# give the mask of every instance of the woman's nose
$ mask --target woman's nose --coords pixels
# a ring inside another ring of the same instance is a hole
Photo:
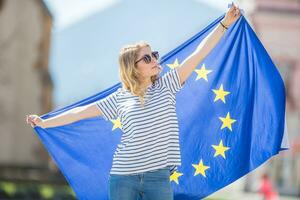
[[[158,62],[158,61],[153,55],[151,60],[152,64],[157,64]]]

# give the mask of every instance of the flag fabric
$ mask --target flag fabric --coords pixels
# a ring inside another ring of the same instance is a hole
[[[176,108],[180,133],[180,144],[182,164],[170,177],[171,186],[174,192],[174,199],[178,200],[203,198],[228,185],[258,167],[280,151],[288,148],[285,130],[285,88],[279,73],[268,54],[245,18],[241,16],[227,31],[218,44],[203,61],[196,66],[194,71],[186,81],[182,90],[176,94]],[[119,123],[115,120],[107,121],[101,116],[93,118],[85,119],[63,126],[43,129],[39,127],[34,128],[41,141],[74,191],[78,199],[95,200],[103,200],[108,199],[108,181],[113,155],[122,134]],[[224,14],[204,29],[181,45],[162,57],[161,62],[163,69],[161,76],[168,71],[179,66],[181,62],[193,52],[201,41],[209,34],[222,19]],[[121,87],[121,82],[99,93],[66,107],[40,116],[44,119],[55,116],[72,108],[96,102],[104,98]]]

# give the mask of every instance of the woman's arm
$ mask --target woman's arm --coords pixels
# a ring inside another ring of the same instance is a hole
[[[45,120],[41,119],[38,115],[33,115],[27,116],[26,122],[31,124],[32,127],[37,126],[39,126],[43,128],[47,128],[65,125],[82,119],[94,117],[102,115],[101,111],[99,109],[96,104],[90,104],[88,105],[74,108],[70,110],[53,117],[49,118]]]
[[[201,42],[193,53],[184,60],[178,69],[178,73],[180,78],[181,84],[188,78],[196,67],[210,52],[216,45],[219,41],[223,35],[226,29],[219,23],[215,29]],[[237,20],[240,16],[240,11],[237,6],[233,5],[226,14],[223,20],[222,19],[222,24],[228,27]]]

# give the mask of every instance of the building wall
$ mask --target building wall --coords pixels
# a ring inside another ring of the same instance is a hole
[[[39,140],[33,131],[31,127],[26,124],[25,119],[26,114],[36,113],[38,115],[50,110],[52,103],[51,101],[52,87],[51,79],[48,72],[48,53],[51,30],[51,18],[42,1],[34,0],[18,1],[20,0],[0,0],[0,92],[0,164],[16,164],[27,165],[43,163],[47,160],[47,156],[43,151]]]

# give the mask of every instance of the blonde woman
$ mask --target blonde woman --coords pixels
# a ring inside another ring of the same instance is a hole
[[[208,54],[215,46],[223,35],[227,28],[240,17],[240,12],[239,8],[233,5],[226,14],[224,18],[216,28],[201,42],[194,52],[183,61],[180,67],[171,70],[160,77],[161,67],[158,62],[159,56],[158,52],[152,50],[150,45],[145,42],[139,42],[122,48],[119,55],[120,77],[123,87],[114,92],[108,96],[92,104],[73,109],[54,117],[44,120],[36,115],[27,116],[26,120],[32,127],[37,126],[44,128],[59,126],[74,122],[78,120],[99,116],[103,116],[105,120],[115,119],[120,116],[122,127],[123,135],[114,155],[113,162],[109,178],[109,198],[112,200],[135,200],[139,198],[153,200],[169,200],[173,199],[173,194],[169,179],[170,175],[174,172],[181,163],[179,143],[179,136],[178,123],[175,109],[176,101],[175,94],[183,87],[184,83],[192,73],[195,68]]]

